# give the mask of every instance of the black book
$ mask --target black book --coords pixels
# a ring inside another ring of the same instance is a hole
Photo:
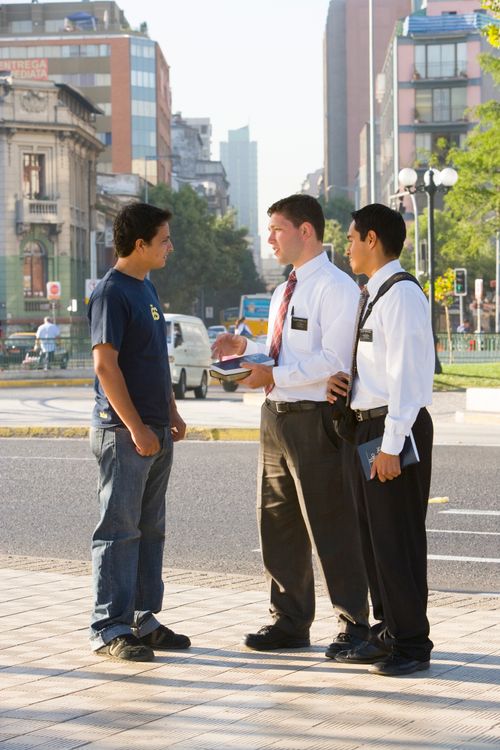
[[[370,480],[371,468],[376,457],[381,450],[383,435],[357,446],[357,449],[366,480]],[[419,456],[412,432],[410,430],[410,434],[406,437],[400,456],[400,464],[402,468],[419,462]]]
[[[246,362],[270,366],[274,366],[275,362],[272,358],[265,354],[259,353],[234,357],[212,363],[209,371],[211,376],[222,381],[236,381],[241,380],[250,375],[251,370],[241,366],[242,362]]]

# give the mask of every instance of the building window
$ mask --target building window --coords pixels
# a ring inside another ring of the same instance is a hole
[[[33,25],[31,20],[20,20],[18,21],[12,21],[10,25],[10,29],[11,33],[31,33],[33,30]]]
[[[460,121],[465,119],[465,111],[467,104],[467,91],[466,87],[451,88],[417,89],[415,93],[415,121],[420,123],[439,122],[451,122]]]
[[[439,165],[445,166],[450,148],[454,147],[463,148],[467,135],[466,133],[454,133],[453,132],[419,132],[415,134],[415,167],[423,167],[428,165],[431,155],[437,156]]]
[[[465,42],[457,43],[418,45],[415,46],[415,78],[444,78],[461,77],[466,76],[467,66],[467,46]]]
[[[44,247],[39,241],[28,241],[24,247],[23,268],[23,289],[24,297],[46,297],[47,268],[47,259]]]
[[[45,155],[39,154],[25,153],[23,156],[23,194],[26,198],[35,199],[39,199],[45,197]]]

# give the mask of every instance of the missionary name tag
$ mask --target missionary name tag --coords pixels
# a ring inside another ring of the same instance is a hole
[[[359,341],[362,342],[373,342],[373,330],[369,329],[361,329],[360,332],[359,337]]]
[[[291,321],[291,328],[297,330],[307,331],[308,327],[308,319],[292,316]]]

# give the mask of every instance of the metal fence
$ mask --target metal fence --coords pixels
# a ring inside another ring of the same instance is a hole
[[[90,339],[79,337],[62,337],[57,340],[55,351],[45,358],[40,350],[35,348],[35,334],[28,334],[24,333],[0,339],[0,370],[18,370],[25,371],[43,369],[49,366],[53,369],[75,369],[92,367],[92,360]]]
[[[440,359],[443,364],[451,363],[478,363],[500,361],[500,334],[480,332],[481,333],[470,332],[465,333],[455,333],[451,334],[451,352],[450,349],[450,341],[445,333],[438,334],[438,351]]]

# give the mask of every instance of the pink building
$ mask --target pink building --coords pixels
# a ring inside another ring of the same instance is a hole
[[[489,99],[499,98],[490,77],[482,73],[477,56],[489,48],[480,31],[490,20],[485,11],[477,10],[477,0],[428,0],[425,14],[417,13],[409,16],[397,28],[389,47],[382,72],[377,79],[377,97],[379,104],[379,195],[382,201],[388,203],[391,195],[398,191],[397,174],[402,167],[411,166],[417,169],[426,169],[430,153],[441,152],[444,160],[449,146],[463,143],[468,131],[474,126],[469,109]]]

